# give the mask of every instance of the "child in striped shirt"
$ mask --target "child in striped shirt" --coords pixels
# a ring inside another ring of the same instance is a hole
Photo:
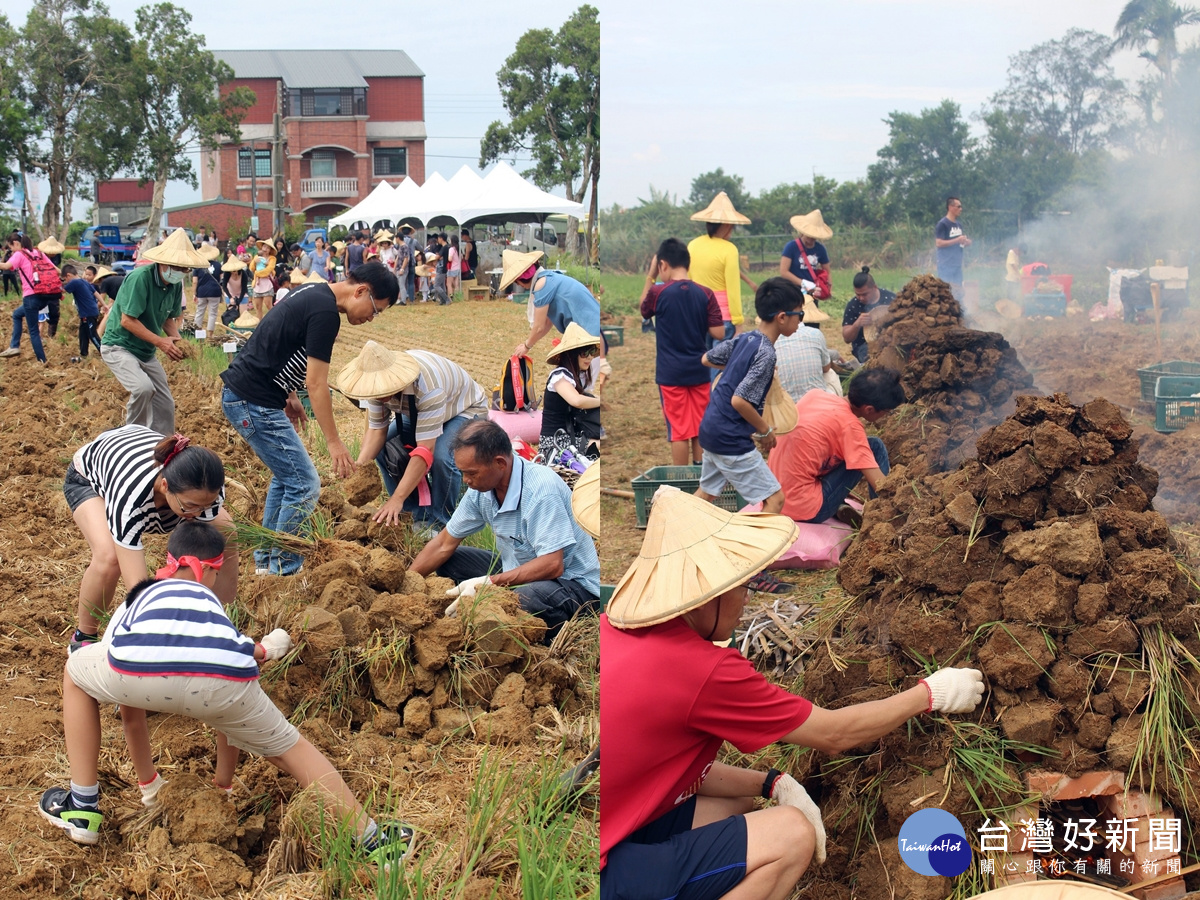
[[[265,694],[258,681],[258,663],[283,657],[292,646],[285,630],[276,629],[257,643],[240,633],[228,618],[212,588],[223,561],[225,538],[217,527],[196,520],[180,523],[169,538],[167,562],[154,579],[136,584],[112,618],[102,641],[82,647],[68,658],[63,685],[64,728],[71,773],[70,788],[49,788],[38,803],[41,815],[78,843],[97,844],[103,817],[98,808],[99,703],[119,703],[126,737],[146,807],[154,806],[164,780],[155,769],[145,716],[146,709],[191,716],[219,732],[215,784],[229,792],[240,748],[261,755],[305,788],[315,782],[323,793],[328,813],[354,830],[368,860],[385,865],[404,858],[411,848],[413,829],[398,823],[377,824],[364,810],[327,758],[297,731]]]

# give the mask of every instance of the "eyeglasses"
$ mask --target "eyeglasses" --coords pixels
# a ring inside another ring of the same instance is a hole
[[[174,497],[177,504],[182,515],[197,515],[202,513],[210,508],[212,504],[202,504],[193,506],[183,504],[178,495],[168,490],[169,495]]]
[[[802,317],[804,313],[802,310],[794,310],[792,311],[784,311],[780,314],[787,316]]]
[[[372,313],[371,318],[372,320],[383,311],[387,309],[386,304],[383,310],[376,307],[376,298],[370,295],[370,299],[372,308]]]

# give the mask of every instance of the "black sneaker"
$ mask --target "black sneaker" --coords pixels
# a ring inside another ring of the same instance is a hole
[[[81,844],[94,845],[99,842],[99,829],[103,821],[103,816],[96,808],[77,808],[73,805],[70,790],[62,788],[51,788],[44,792],[39,803],[39,813],[52,824],[66,831],[71,840]]]
[[[405,824],[392,822],[379,824],[375,835],[361,845],[369,862],[375,863],[385,869],[395,862],[401,862],[411,854],[415,833],[412,827]]]
[[[782,594],[794,592],[794,585],[780,580],[766,573],[762,572],[755,576],[747,583],[747,587],[753,591],[775,594]]]
[[[95,643],[99,641],[98,635],[89,635],[82,632],[77,628],[68,644],[68,654],[73,654],[82,647]]]

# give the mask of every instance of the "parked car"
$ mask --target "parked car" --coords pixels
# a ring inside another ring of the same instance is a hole
[[[80,243],[77,249],[82,258],[91,258],[91,243],[93,235],[98,238],[103,248],[100,259],[95,262],[110,263],[119,260],[132,259],[136,244],[123,239],[117,226],[113,225],[100,225],[86,228],[80,238]]]
[[[146,229],[144,226],[136,229],[129,233],[128,238],[129,242],[136,245],[141,243],[146,233]],[[195,244],[195,236],[191,229],[184,228],[186,234],[191,243]],[[167,229],[169,233],[173,228],[168,227]]]
[[[329,244],[327,228],[309,228],[304,234],[302,238],[298,241],[304,252],[309,253],[315,249],[315,239],[320,236],[325,242],[327,246]]]
[[[565,243],[565,236],[557,232],[553,222],[549,221],[543,224],[534,223],[512,225],[511,230],[510,246],[523,251],[541,250],[548,255],[561,252]]]

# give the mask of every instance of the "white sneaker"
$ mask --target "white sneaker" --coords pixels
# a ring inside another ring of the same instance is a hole
[[[254,575],[259,576],[263,576],[271,574],[270,572],[270,568],[266,566],[256,566]]]
[[[10,358],[19,355],[20,351],[19,348],[10,347],[0,352],[0,358]]]

